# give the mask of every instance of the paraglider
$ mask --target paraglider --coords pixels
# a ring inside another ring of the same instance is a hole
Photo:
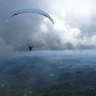
[[[26,13],[36,13],[42,15],[46,17],[50,20],[51,20],[51,21],[54,25],[54,22],[51,16],[47,13],[39,9],[31,8],[25,8],[27,9],[21,8],[23,9],[19,9],[15,11],[14,11],[10,14],[9,15],[6,20],[7,23],[8,21],[8,20],[15,16],[19,14]]]
[[[49,76],[54,77],[54,74],[49,74]]]
[[[31,46],[28,45],[29,50],[31,51],[33,49],[33,45]]]

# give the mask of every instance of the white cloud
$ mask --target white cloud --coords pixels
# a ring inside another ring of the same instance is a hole
[[[84,31],[83,33],[82,31],[79,27],[79,26],[90,25],[94,22],[92,20],[95,14],[95,10],[96,8],[94,3],[96,3],[94,0],[93,1],[87,0],[83,1],[85,0],[61,0],[62,2],[58,1],[60,0],[54,1],[55,0],[51,1],[53,2],[49,1],[51,3],[47,6],[51,5],[50,6],[48,9],[55,23],[54,25],[51,25],[52,29],[51,29],[53,34],[58,34],[56,35],[60,40],[62,46],[66,46],[67,42],[68,43],[72,44],[73,47],[77,49],[78,45],[79,47],[80,45],[85,47],[86,46],[95,46],[96,44],[96,36],[94,35],[93,35],[89,37],[89,36],[85,34],[86,35],[83,35]],[[47,27],[50,32],[50,22],[45,17],[44,22],[46,23],[44,23]],[[42,32],[42,29],[41,30]],[[87,33],[88,35],[88,32]]]
[[[47,26],[43,23],[41,23],[40,28],[42,31],[42,32],[47,33],[48,31],[48,30]]]
[[[44,0],[38,1],[40,0],[34,1],[27,0],[29,1],[23,0],[20,1],[18,0],[14,2],[12,2],[12,7],[9,5],[11,4],[10,2],[6,3],[8,6],[7,10],[5,7],[4,11],[1,11],[3,15],[2,16],[3,18],[1,23],[2,27],[0,29],[0,35],[3,39],[5,43],[6,46],[12,45],[15,49],[16,50],[28,50],[27,46],[30,42],[31,45],[33,43],[35,47],[33,48],[36,49],[51,49],[49,50],[57,49],[61,50],[62,49],[71,49],[76,48],[74,49],[81,48],[85,48],[87,49],[88,47],[93,48],[95,47],[96,38],[96,34],[92,32],[92,30],[91,26],[93,26],[93,24],[96,24],[94,18],[96,15],[95,9],[96,9],[95,4],[96,6],[96,0]],[[38,15],[34,14],[25,14],[17,16],[19,17],[14,17],[14,19],[12,19],[6,24],[5,25],[4,21],[5,12],[7,17],[7,13],[8,13],[15,9],[24,8],[24,7],[29,8],[33,7],[41,9],[47,12],[51,15],[54,20],[55,24],[53,25],[51,21],[43,16]],[[6,1],[2,1],[2,5],[4,2]],[[21,1],[22,3],[22,5],[21,6]],[[3,6],[1,9],[4,8]],[[44,22],[43,20],[44,17]],[[90,27],[90,31],[89,29]]]

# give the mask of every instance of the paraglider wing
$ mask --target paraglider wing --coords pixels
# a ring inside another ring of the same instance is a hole
[[[8,22],[8,20],[15,16],[19,14],[26,13],[36,13],[44,16],[51,20],[51,21],[54,25],[54,22],[51,16],[47,13],[39,9],[31,8],[27,8],[25,9],[21,9],[14,11],[10,14],[9,15],[7,19],[6,18],[6,22]]]

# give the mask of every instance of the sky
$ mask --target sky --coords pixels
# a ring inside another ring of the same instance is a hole
[[[96,48],[96,22],[96,0],[14,0],[16,1],[10,0],[0,0],[0,46],[0,57],[4,58],[8,55],[9,56],[15,52],[20,51],[18,52],[24,51],[24,52],[28,51],[28,44],[33,44],[34,46],[33,50],[88,50],[90,49],[95,50]],[[37,8],[42,10],[46,12],[51,15],[54,21],[54,25],[52,24],[50,20],[43,16],[37,14],[33,14],[29,13],[16,16],[14,18],[10,19],[7,23],[5,22],[7,17],[11,12],[21,8]]]

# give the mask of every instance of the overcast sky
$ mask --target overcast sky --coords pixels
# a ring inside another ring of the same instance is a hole
[[[1,58],[4,54],[4,56],[9,53],[9,54],[15,51],[28,51],[28,47],[27,49],[28,44],[33,44],[34,46],[34,50],[68,50],[87,49],[96,49],[96,4],[96,0],[14,0],[0,0],[0,46],[0,54]],[[6,23],[5,21],[8,15],[11,12],[21,8],[38,8],[42,10],[43,10],[51,15],[53,19],[55,24],[53,25],[50,20],[49,21],[46,17],[36,14],[24,14],[16,16],[13,18],[9,20],[10,21]]]

